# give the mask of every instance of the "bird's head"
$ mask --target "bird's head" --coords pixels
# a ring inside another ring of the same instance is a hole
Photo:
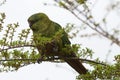
[[[48,16],[46,14],[42,13],[37,13],[32,15],[28,18],[28,22],[30,27],[30,29],[32,25],[38,21],[41,21],[46,19],[49,20]]]

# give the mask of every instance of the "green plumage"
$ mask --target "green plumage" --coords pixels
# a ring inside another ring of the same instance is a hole
[[[33,35],[37,35],[40,34],[42,38],[43,37],[52,38],[52,40],[54,36],[55,38],[56,33],[62,31],[61,35],[58,35],[58,38],[61,38],[61,44],[58,44],[62,46],[62,47],[66,45],[66,44],[70,44],[70,42],[66,33],[59,24],[56,23],[50,20],[47,16],[48,15],[46,15],[43,13],[39,13],[32,15],[28,20],[30,27],[33,31]]]
[[[28,20],[30,28],[32,29],[33,33],[34,41],[40,54],[42,55],[49,56],[47,57],[51,56],[66,57],[76,57],[75,53],[71,52],[69,53],[71,54],[67,54],[63,52],[62,51],[63,48],[69,48],[65,46],[67,45],[71,46],[69,45],[71,44],[68,38],[68,36],[66,32],[64,31],[60,25],[50,20],[46,14],[42,13],[38,13],[36,14],[32,14],[34,15],[30,16]],[[83,74],[87,72],[87,71],[84,67],[79,60],[72,59],[70,60],[65,60],[68,64],[74,68],[77,72]]]

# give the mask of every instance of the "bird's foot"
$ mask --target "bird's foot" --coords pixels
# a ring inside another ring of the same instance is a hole
[[[38,64],[42,62],[43,60],[43,56],[41,56],[41,57],[37,59],[37,62]]]
[[[42,61],[42,59],[40,57],[38,60],[37,58],[37,62],[39,65]]]

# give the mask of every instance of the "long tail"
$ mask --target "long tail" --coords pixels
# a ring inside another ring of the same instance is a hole
[[[86,74],[87,73],[87,69],[83,66],[80,60],[76,59],[65,59],[66,62],[73,68],[80,74]]]

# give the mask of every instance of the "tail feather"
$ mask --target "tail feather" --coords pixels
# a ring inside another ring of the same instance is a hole
[[[81,62],[80,60],[76,59],[65,59],[66,62],[74,69],[80,74],[86,74],[87,72],[87,70]],[[72,53],[72,54],[68,56],[70,57],[78,57],[74,54],[76,53]]]
[[[86,74],[87,72],[86,68],[85,68],[79,60],[73,59],[66,59],[65,61],[73,68],[80,74]]]

